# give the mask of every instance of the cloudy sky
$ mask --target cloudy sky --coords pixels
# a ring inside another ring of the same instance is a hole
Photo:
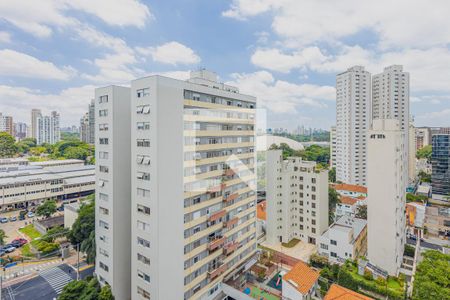
[[[262,107],[268,108],[269,126],[293,128],[299,125],[327,128],[335,122],[335,75],[353,65],[362,65],[374,75],[390,64],[402,64],[411,75],[411,105],[417,126],[450,126],[450,2],[446,0],[380,0],[376,1],[346,0],[177,0],[162,1],[154,0],[0,0],[0,112],[11,115],[18,121],[30,123],[30,108],[41,108],[45,111],[56,110],[61,113],[63,126],[78,124],[96,87],[112,84],[125,84],[133,78],[158,73],[182,79],[188,78],[189,70],[203,67],[216,71],[222,81],[238,86],[241,92],[257,96]]]

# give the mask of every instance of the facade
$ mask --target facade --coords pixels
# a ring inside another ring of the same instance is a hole
[[[89,113],[85,113],[81,119],[80,120],[80,125],[79,129],[80,139],[81,141],[87,143],[90,141],[89,134],[90,130],[89,129]]]
[[[15,123],[15,136],[20,140],[24,139],[24,138],[28,137],[28,127],[26,123],[18,122],[19,123]]]
[[[419,202],[411,202],[406,204],[406,213],[407,217],[408,225],[413,227],[422,228],[424,227],[425,215],[426,207],[423,203]]]
[[[409,143],[408,148],[408,173],[409,183],[414,183],[416,180],[418,172],[417,173],[416,167],[417,163],[416,156],[416,139],[414,123],[410,120],[408,130],[408,136],[409,134],[407,141]]]
[[[336,82],[336,160],[333,164],[336,168],[336,180],[342,182],[351,184],[366,185],[366,153],[367,151],[366,146],[367,142],[366,137],[371,121],[371,75],[361,66],[354,66],[346,71],[337,75]]]
[[[448,238],[450,235],[450,208],[443,206],[427,206],[425,212],[425,217],[424,226],[428,229],[428,233],[432,235],[439,236],[445,236]]]
[[[130,117],[131,104],[130,99],[130,88],[114,86],[95,89],[95,113],[97,122],[95,130],[96,141],[95,146],[96,156],[96,180],[97,184],[96,193],[96,243],[97,251],[95,271],[101,284],[109,284],[116,299],[131,299],[130,285],[131,255],[130,237],[131,229],[131,192],[130,188],[131,182],[130,164],[131,160]]]
[[[391,65],[393,66],[386,67],[382,73],[373,76],[372,87],[372,115],[373,119],[398,119],[400,127],[404,132],[405,157],[409,157],[405,162],[405,169],[409,174],[409,169],[414,167],[409,161],[410,154],[409,149],[410,104],[409,101],[409,73],[403,71],[403,67],[400,65]],[[406,177],[405,180],[414,181],[414,172]],[[410,152],[415,156],[415,151]]]
[[[368,145],[368,248],[368,258],[372,264],[387,271],[391,275],[397,275],[402,262],[405,240],[406,225],[405,214],[406,192],[406,182],[407,170],[405,146],[404,130],[400,126],[399,121],[391,119],[385,120],[377,119],[373,121],[373,126],[368,135],[369,140]]]
[[[432,135],[432,178],[431,182],[433,199],[450,202],[450,137],[450,133],[437,133]]]
[[[331,153],[330,162],[330,168],[334,168],[335,167],[336,157],[336,126],[332,126],[330,132],[330,155]]]
[[[305,161],[298,157],[293,157],[283,160],[282,154],[282,150],[272,150],[267,152],[266,163],[266,168],[267,184],[266,188],[267,202],[267,241],[271,244],[286,243],[295,238],[312,244],[316,244],[316,240],[328,227],[328,170],[322,169],[318,169],[315,162]]]
[[[365,220],[346,215],[337,219],[337,221],[331,225],[326,232],[324,232],[318,240],[318,250],[319,254],[328,258],[331,263],[343,263],[348,259],[353,260],[361,256],[365,256],[367,252],[367,221]]]
[[[356,198],[365,197],[363,198],[367,197],[368,191],[367,187],[363,186],[347,184],[334,184],[333,187],[339,195],[344,196]]]
[[[0,132],[6,132],[14,137],[15,135],[13,119],[11,116],[2,115],[2,113],[0,113]]]
[[[431,129],[427,127],[422,127],[420,128],[415,128],[415,132],[416,138],[415,136],[416,144],[416,151],[428,145],[431,145]]]
[[[73,225],[78,217],[79,213],[80,205],[78,202],[74,202],[66,205],[64,205],[64,227],[67,228],[71,229]]]
[[[311,299],[316,296],[316,292],[319,288],[318,281],[319,277],[319,273],[311,268],[303,262],[299,262],[287,273],[283,276],[282,285],[282,299],[303,300],[307,300]]]
[[[358,208],[363,205],[367,205],[365,199],[366,201],[366,198],[361,196],[359,198],[355,198],[346,196],[341,196],[340,198],[340,202],[336,204],[336,213],[335,211],[336,218],[346,215],[354,217],[357,213],[358,212]]]
[[[60,141],[60,115],[56,111],[52,111],[50,116],[38,115],[36,119],[36,132],[35,136],[38,145],[44,144],[42,143],[54,144]]]
[[[37,119],[42,116],[41,111],[40,109],[32,109],[31,114],[31,137],[37,139],[38,133],[38,124]]]
[[[80,120],[80,140],[86,143],[91,144],[95,144],[95,100],[93,99],[89,105],[88,108],[88,113],[87,111]]]
[[[19,167],[11,168],[7,171],[0,171],[0,211],[12,209],[24,208],[37,205],[47,199],[54,199],[64,201],[71,201],[88,195],[93,193],[95,189],[95,170],[93,166],[71,166],[52,168],[45,168],[41,166],[29,166],[25,165]]]

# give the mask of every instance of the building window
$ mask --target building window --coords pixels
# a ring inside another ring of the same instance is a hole
[[[137,146],[140,147],[150,147],[150,140],[148,139],[137,139]]]
[[[141,105],[136,107],[136,113],[139,114],[149,114],[150,112],[150,106],[148,105]]]
[[[108,159],[109,155],[108,156],[108,152],[103,151],[99,151],[99,158],[102,159]]]
[[[150,208],[146,206],[139,204],[137,204],[137,211],[144,214],[149,215],[150,215]]]
[[[321,249],[328,250],[328,245],[321,243],[320,245]]]
[[[150,276],[140,270],[137,270],[138,277],[148,282],[150,282]]]
[[[102,109],[104,110],[99,110],[99,117],[106,117],[108,114],[108,110],[106,109]]]
[[[150,89],[148,88],[141,88],[143,89],[138,89],[136,90],[137,96],[137,98],[140,98],[145,97],[150,95]]]
[[[137,195],[139,196],[146,197],[146,198],[150,197],[150,190],[139,188],[137,188]]]
[[[150,248],[150,242],[146,240],[139,237],[138,236],[137,241],[138,245],[140,245],[147,248]]]
[[[149,130],[150,128],[150,122],[137,122],[137,129],[140,130]]]
[[[150,299],[150,293],[147,291],[138,286],[137,289],[137,293],[145,299]]]
[[[99,193],[99,199],[104,201],[108,201],[108,195],[107,194]]]
[[[139,179],[149,181],[150,179],[150,173],[142,172],[137,172],[137,179]]]
[[[100,187],[104,187],[106,185],[107,181],[105,180],[99,179],[98,182],[98,186]]]
[[[105,264],[103,262],[99,262],[99,264],[100,268],[106,271],[107,272],[109,272],[109,267]]]
[[[98,100],[98,103],[107,103],[108,101],[108,95],[102,95],[104,96],[100,96]]]
[[[108,131],[109,127],[110,126],[106,123],[102,124],[99,124],[99,131]]]
[[[137,155],[137,157],[136,161],[138,164],[149,165],[150,165],[150,156],[142,155]]]
[[[333,245],[337,245],[337,241],[335,240],[330,240],[330,244]]]
[[[147,223],[143,222],[139,220],[137,222],[137,228],[144,231],[149,231],[150,229],[150,225]]]
[[[99,223],[99,227],[103,228],[107,230],[109,229],[109,224],[107,222],[100,220]]]
[[[100,247],[99,246],[99,250],[100,254],[106,257],[109,257],[109,253],[104,249]]]
[[[137,256],[138,261],[139,261],[147,265],[150,265],[150,259],[145,256],[138,253]]]
[[[108,138],[99,138],[99,144],[104,145],[108,145],[109,143],[109,142]]]
[[[335,257],[336,259],[337,255],[335,252],[330,252],[330,256],[333,257]]]
[[[101,214],[105,215],[109,215],[109,211],[108,209],[103,207],[99,207],[99,210]]]
[[[103,173],[109,173],[109,168],[106,166],[101,166],[100,164],[99,169],[99,171]]]

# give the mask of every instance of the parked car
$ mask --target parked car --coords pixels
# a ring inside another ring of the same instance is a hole
[[[57,208],[57,210],[62,212],[63,210],[64,212],[64,204],[61,205],[61,206]]]
[[[8,218],[4,217],[3,217],[1,218],[0,219],[0,223],[7,223],[8,222]]]
[[[18,248],[23,246],[24,245],[28,243],[29,242],[25,239],[21,238],[18,238],[14,240],[10,243],[15,247]]]
[[[7,245],[2,249],[6,252],[4,253],[10,253],[16,250],[16,247],[13,246],[15,245],[9,244]]]
[[[34,217],[34,213],[30,211],[30,213],[29,211],[27,215],[28,217],[29,218],[33,218]]]
[[[0,256],[3,256],[6,252],[2,249],[4,248],[0,249]]]
[[[9,218],[9,222],[10,221],[12,222],[17,221],[17,217],[15,216],[13,216]]]

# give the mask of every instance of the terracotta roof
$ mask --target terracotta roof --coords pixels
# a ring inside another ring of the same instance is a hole
[[[324,298],[324,300],[374,300],[371,298],[363,295],[343,287],[336,284],[332,284],[332,285],[327,293]]]
[[[364,193],[367,194],[367,187],[362,186],[358,185],[344,184],[335,184],[334,187],[337,190],[343,190],[360,193]]]
[[[283,281],[288,283],[294,286],[298,291],[304,295],[308,293],[308,292],[314,285],[317,281],[319,277],[319,273],[308,266],[303,262],[300,261],[287,273],[283,277]]]
[[[340,198],[340,202],[344,204],[353,205],[359,201],[361,200],[356,198],[345,196],[341,196]]]
[[[266,215],[266,201],[263,201],[257,204],[257,218],[261,220],[266,220],[267,216]]]

